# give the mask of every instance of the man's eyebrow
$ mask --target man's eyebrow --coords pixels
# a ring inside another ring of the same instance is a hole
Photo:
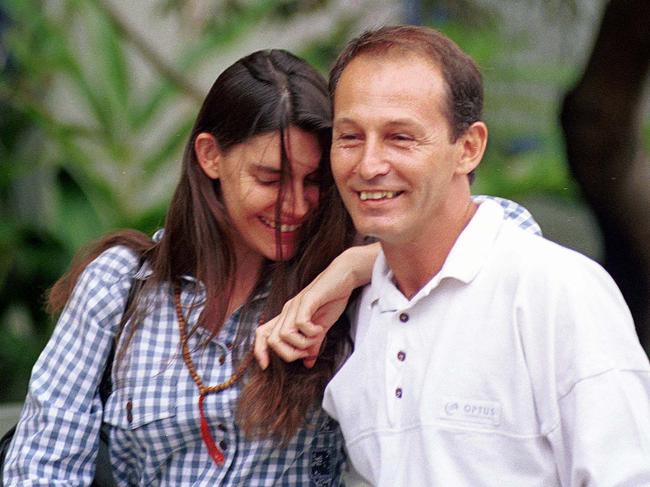
[[[353,124],[357,123],[352,119],[347,117],[343,117],[341,118],[335,118],[334,121],[334,125],[347,124]]]
[[[414,126],[419,124],[416,121],[410,118],[400,118],[396,119],[389,120],[384,124],[387,126]],[[346,117],[334,120],[334,125],[352,124],[354,125],[357,123],[353,119]]]
[[[416,121],[412,119],[408,118],[399,118],[401,119],[396,119],[388,121],[387,125],[390,126],[413,126],[418,125]]]

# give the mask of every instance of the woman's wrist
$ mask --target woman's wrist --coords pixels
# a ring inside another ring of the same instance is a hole
[[[375,243],[366,245],[354,246],[344,251],[341,255],[342,260],[341,264],[346,274],[347,280],[350,284],[352,290],[365,285],[369,283],[371,279],[373,266],[380,249],[380,243]]]

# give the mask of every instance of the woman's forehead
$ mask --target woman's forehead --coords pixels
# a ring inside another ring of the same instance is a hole
[[[251,169],[268,172],[281,170],[281,163],[280,130],[252,136],[231,149],[231,155],[239,159],[241,163],[248,165]],[[318,135],[313,132],[309,132],[291,125],[284,133],[283,143],[285,153],[293,171],[302,171],[311,172],[319,168],[322,159],[323,151]]]

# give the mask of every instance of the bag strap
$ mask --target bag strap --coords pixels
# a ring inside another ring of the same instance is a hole
[[[11,442],[16,430],[17,424],[15,424],[12,428],[5,433],[0,440],[0,487],[4,486],[3,477],[4,465],[6,456]]]
[[[103,420],[104,410],[102,413],[102,422],[99,434],[99,446],[96,461],[95,475],[91,487],[112,487],[116,485],[112,473],[109,450],[110,430],[107,424]],[[113,341],[99,387],[99,393],[103,409],[105,408],[107,400],[112,391],[112,368],[115,356],[117,337],[114,337]],[[133,303],[134,297],[142,286],[142,281],[134,277],[127,298],[122,315],[120,325],[124,325],[127,318],[127,313]],[[144,257],[141,257],[139,262],[138,269],[141,268],[144,262]]]
[[[99,386],[99,393],[102,406],[105,406],[106,402],[112,391],[112,368],[115,356],[117,339],[116,336],[113,340],[107,359],[105,368]],[[128,294],[122,314],[120,325],[123,325],[127,312],[130,308],[137,292],[142,286],[141,281],[134,277]],[[139,259],[138,270],[142,267],[144,260],[143,256]]]

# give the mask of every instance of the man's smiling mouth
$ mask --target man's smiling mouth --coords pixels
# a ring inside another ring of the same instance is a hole
[[[400,191],[358,191],[359,196],[362,201],[371,200],[377,200],[392,199],[398,196],[403,193]]]

